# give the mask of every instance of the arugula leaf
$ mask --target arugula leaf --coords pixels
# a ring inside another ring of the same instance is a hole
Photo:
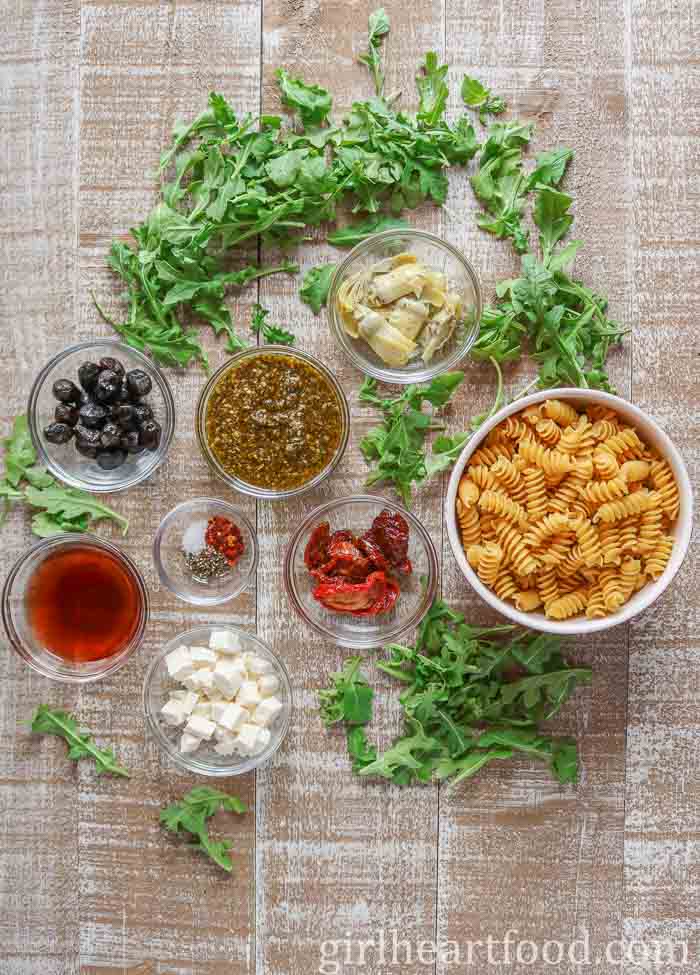
[[[299,112],[304,125],[319,125],[325,121],[332,107],[332,98],[327,90],[315,84],[308,85],[299,79],[292,79],[283,67],[275,72],[283,103]]]
[[[388,34],[390,29],[390,23],[389,18],[384,8],[379,8],[369,15],[368,51],[360,56],[358,60],[369,68],[374,84],[376,96],[382,95],[385,80],[381,57],[381,46],[382,38]]]
[[[491,91],[477,79],[465,75],[462,83],[461,94],[464,103],[470,108],[479,110],[479,117],[482,124],[486,124],[486,115],[501,115],[506,109],[505,100],[499,96],[494,96]]]
[[[528,188],[532,189],[541,184],[555,187],[559,185],[574,154],[573,148],[558,148],[537,154],[535,168],[528,177]]]
[[[326,303],[331,280],[337,266],[334,262],[323,265],[315,266],[308,270],[304,276],[300,291],[301,300],[310,306],[316,315]]]
[[[445,405],[463,380],[464,372],[450,372],[437,377],[427,386],[409,386],[399,397],[385,399],[378,396],[376,380],[367,378],[359,391],[359,400],[379,408],[384,414],[382,425],[369,431],[360,444],[360,449],[367,463],[376,465],[367,478],[367,486],[383,481],[392,483],[406,506],[410,506],[413,484],[421,484],[437,473],[449,467],[459,453],[468,435],[461,434],[454,438],[440,438],[430,460],[426,459],[425,440],[430,430],[443,430],[442,425],[434,421],[433,417],[422,411],[423,403],[427,402],[437,409]]]
[[[573,221],[573,216],[567,212],[573,201],[572,197],[547,185],[542,184],[536,186],[536,201],[533,212],[533,220],[540,230],[540,243],[542,250],[543,264],[547,265],[555,245],[568,231]]]
[[[262,334],[264,342],[272,344],[283,344],[292,345],[295,341],[295,336],[291,333],[283,329],[278,326],[272,325],[266,321],[267,317],[270,313],[269,310],[265,309],[257,302],[253,307],[251,321],[251,331],[258,335]]]
[[[49,734],[64,738],[69,744],[68,757],[74,761],[87,756],[94,760],[98,774],[108,773],[129,778],[129,771],[117,763],[112,749],[99,749],[92,741],[90,733],[81,732],[76,719],[69,713],[60,709],[53,709],[43,704],[38,706],[31,722],[31,732]]]
[[[444,114],[449,94],[449,90],[445,82],[448,69],[448,65],[439,65],[437,54],[432,51],[426,53],[424,62],[416,79],[419,97],[418,119],[429,126],[436,125]]]
[[[17,415],[14,421],[12,434],[4,439],[5,453],[5,479],[13,488],[17,488],[26,471],[36,463],[37,457],[32,442],[27,419],[25,415]]]
[[[247,810],[246,804],[237,797],[206,786],[202,786],[193,789],[180,800],[161,810],[160,821],[165,828],[176,833],[182,831],[189,834],[189,841],[192,847],[202,851],[227,872],[232,872],[233,866],[229,853],[233,845],[229,840],[213,841],[209,835],[206,823],[220,808],[243,815]]]
[[[361,222],[343,227],[329,234],[327,238],[327,242],[337,247],[353,247],[370,236],[389,230],[408,229],[410,225],[406,220],[378,214]]]
[[[349,755],[352,760],[352,771],[357,774],[364,768],[372,764],[377,758],[377,750],[375,746],[368,743],[364,726],[355,726],[347,728],[347,746]]]
[[[331,674],[332,686],[318,692],[321,720],[328,726],[342,720],[352,725],[362,725],[371,720],[373,692],[360,670],[362,659],[359,655],[345,659],[342,671]]]
[[[116,522],[122,529],[122,533],[126,534],[128,527],[128,520],[97,500],[86,492],[78,489],[65,487],[55,483],[50,486],[43,488],[28,487],[25,492],[25,499],[32,507],[44,509],[50,515],[56,516],[74,523],[83,516],[88,516],[91,520],[110,519]]]

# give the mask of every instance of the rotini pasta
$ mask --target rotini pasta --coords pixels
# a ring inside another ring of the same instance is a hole
[[[618,610],[638,591],[665,571],[673,550],[672,526],[679,513],[679,492],[670,465],[609,407],[594,405],[579,413],[568,401],[552,399],[526,408],[497,425],[472,455],[458,486],[457,521],[469,565],[500,599],[511,601],[521,612],[543,611],[550,619],[563,620],[582,615],[594,621]]]

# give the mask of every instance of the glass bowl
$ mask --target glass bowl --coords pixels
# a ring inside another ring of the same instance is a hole
[[[258,558],[258,546],[254,529],[250,522],[239,509],[220,500],[208,498],[199,498],[180,503],[164,516],[155,535],[153,551],[155,565],[161,582],[180,599],[195,605],[215,605],[233,599],[248,585],[256,570]],[[203,531],[209,518],[220,515],[230,520],[240,529],[244,547],[244,551],[229,572],[222,577],[206,582],[197,581],[189,572],[182,553],[183,534],[191,526],[202,523]]]
[[[357,245],[338,266],[331,280],[327,305],[330,328],[337,342],[354,365],[363,372],[383,382],[403,384],[423,382],[455,367],[466,354],[477,337],[482,308],[481,292],[476,271],[469,261],[454,247],[431,233],[412,229],[386,231],[368,238]],[[362,338],[352,338],[346,331],[337,308],[337,297],[340,286],[349,276],[378,262],[378,261],[407,250],[419,257],[426,265],[445,274],[452,289],[458,291],[462,296],[463,316],[449,341],[436,353],[427,365],[419,356],[403,367],[389,367]]]
[[[123,667],[141,644],[149,616],[149,604],[147,590],[140,572],[133,562],[113,544],[94,535],[67,533],[43,539],[23,553],[10,571],[2,591],[2,620],[11,645],[28,666],[43,676],[60,681],[72,683],[84,683],[110,676]],[[27,615],[26,597],[31,579],[40,565],[59,551],[79,547],[87,547],[109,553],[129,576],[135,588],[139,605],[139,611],[134,632],[128,643],[116,654],[96,660],[72,663],[52,653],[34,633]]]
[[[153,659],[146,674],[143,689],[143,705],[148,726],[160,748],[181,770],[205,775],[222,777],[243,774],[267,762],[280,747],[290,728],[293,704],[291,686],[287,671],[282,661],[268,646],[255,636],[236,627],[225,624],[213,624],[199,626],[182,633],[167,643]],[[271,728],[272,736],[266,749],[257,755],[249,757],[223,756],[216,753],[212,744],[204,742],[194,754],[181,754],[178,749],[178,742],[183,728],[169,726],[160,717],[160,710],[168,699],[171,692],[182,686],[168,675],[165,659],[169,653],[181,646],[201,645],[208,646],[212,631],[230,631],[239,638],[243,652],[252,652],[271,661],[280,682],[280,689],[275,692],[283,702],[283,710]]]
[[[345,393],[336,378],[320,360],[306,352],[284,346],[269,345],[246,349],[229,358],[210,378],[202,391],[197,406],[196,421],[196,431],[202,453],[213,472],[228,485],[236,490],[260,499],[274,500],[294,497],[314,488],[332,472],[340,461],[347,447],[350,424],[350,415]],[[206,420],[210,400],[217,383],[228,370],[237,368],[241,363],[260,354],[282,356],[296,358],[315,368],[327,381],[336,394],[341,414],[341,437],[335,454],[326,466],[310,480],[294,488],[283,490],[267,489],[244,481],[226,471],[221,465],[209,445],[206,434]]]
[[[28,422],[33,443],[38,455],[39,463],[47,467],[51,474],[68,485],[95,493],[103,493],[125,490],[148,478],[164,461],[173,436],[175,411],[172,393],[164,375],[152,361],[140,352],[116,340],[102,339],[71,346],[56,356],[41,370],[33,385],[28,402]],[[162,429],[159,447],[153,451],[144,450],[138,454],[130,454],[120,467],[112,471],[102,470],[95,460],[78,453],[72,440],[62,446],[48,443],[43,432],[46,425],[52,421],[57,402],[52,393],[53,383],[60,378],[70,379],[78,386],[77,369],[86,360],[95,361],[105,356],[109,356],[119,359],[127,371],[138,368],[147,373],[152,380],[152,389],[146,399]]]
[[[355,649],[372,649],[396,640],[399,635],[417,626],[428,611],[437,593],[438,577],[438,562],[436,550],[426,530],[415,516],[406,510],[380,497],[359,495],[329,502],[316,508],[301,523],[290,540],[285,556],[284,577],[288,597],[300,617],[324,637],[340,646]],[[413,566],[412,575],[401,579],[401,593],[391,611],[374,617],[358,617],[329,611],[313,598],[312,591],[317,583],[304,564],[304,550],[313,530],[320,522],[329,521],[331,531],[347,529],[357,536],[369,529],[374,518],[385,509],[401,513],[409,525],[409,543],[408,556]]]

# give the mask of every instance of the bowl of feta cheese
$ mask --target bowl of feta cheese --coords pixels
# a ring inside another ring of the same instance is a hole
[[[144,680],[143,703],[148,727],[161,749],[183,770],[209,776],[227,776],[241,774],[266,763],[280,747],[290,727],[292,708],[292,692],[288,674],[282,661],[266,644],[254,635],[232,626],[218,624],[200,626],[182,633],[167,643],[153,659]]]

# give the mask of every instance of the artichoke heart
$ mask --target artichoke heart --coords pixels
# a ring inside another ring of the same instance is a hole
[[[460,296],[454,293],[446,295],[445,304],[427,323],[420,335],[421,344],[423,348],[422,357],[425,363],[429,363],[435,353],[445,345],[452,335],[456,327],[461,303]]]
[[[383,305],[387,304],[412,293],[416,298],[420,298],[426,279],[426,270],[420,263],[403,264],[391,271],[376,276],[372,283],[373,293],[378,302]]]
[[[442,308],[446,300],[448,287],[446,274],[438,271],[427,271],[425,285],[421,296],[423,300],[438,308]]]
[[[390,324],[408,339],[415,340],[420,332],[428,316],[428,308],[424,301],[407,297],[403,297],[394,304],[387,317]]]
[[[387,364],[394,367],[405,366],[416,347],[416,343],[404,336],[399,330],[392,326],[382,314],[365,306],[360,306],[357,310],[359,335],[366,341],[377,355]]]

